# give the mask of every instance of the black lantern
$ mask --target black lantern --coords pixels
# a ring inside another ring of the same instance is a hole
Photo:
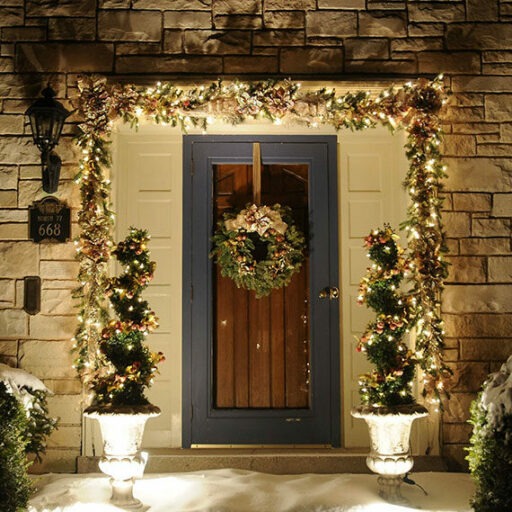
[[[58,143],[62,130],[65,119],[70,115],[70,112],[64,108],[62,104],[54,99],[56,92],[48,85],[42,92],[43,97],[37,100],[27,109],[26,114],[29,118],[34,142],[41,152],[41,159],[43,190],[48,193],[53,193],[57,191],[59,181],[61,165],[61,158],[52,150]]]

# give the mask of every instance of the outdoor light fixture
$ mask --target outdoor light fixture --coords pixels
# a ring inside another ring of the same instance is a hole
[[[53,193],[57,191],[59,180],[61,165],[61,158],[52,150],[58,143],[62,130],[65,119],[72,113],[65,109],[63,105],[54,99],[56,92],[48,85],[42,92],[43,97],[35,101],[27,110],[25,114],[29,117],[32,134],[35,143],[41,152],[41,159],[43,190],[48,193]]]

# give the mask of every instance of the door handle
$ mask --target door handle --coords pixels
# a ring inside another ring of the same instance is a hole
[[[338,300],[339,298],[339,289],[335,286],[330,286],[323,288],[319,293],[319,298],[322,299],[328,298],[331,300]]]

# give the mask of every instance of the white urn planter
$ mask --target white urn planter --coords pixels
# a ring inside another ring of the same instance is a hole
[[[152,404],[147,406],[103,407],[89,407],[83,414],[87,417],[98,420],[103,438],[103,455],[100,460],[99,465],[101,471],[111,477],[112,495],[110,501],[115,506],[128,510],[144,510],[144,505],[133,496],[134,479],[142,477],[147,460],[146,454],[141,454],[140,449],[145,425],[147,420],[160,415],[160,409]]]
[[[367,466],[374,472],[378,474],[379,493],[383,498],[392,503],[402,503],[406,501],[402,496],[400,488],[403,478],[412,468],[414,463],[411,455],[410,442],[410,434],[412,425],[415,420],[428,415],[427,408],[417,404],[392,407],[382,407],[360,406],[353,409],[351,413],[353,417],[364,419],[368,425],[371,444],[371,450],[366,459]]]

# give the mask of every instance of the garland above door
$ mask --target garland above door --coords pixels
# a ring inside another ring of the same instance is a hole
[[[337,129],[346,128],[360,130],[383,124],[392,130],[403,129],[407,132],[406,154],[409,161],[409,170],[405,183],[411,201],[403,222],[408,234],[408,251],[412,260],[411,279],[419,317],[416,345],[420,366],[425,373],[425,393],[438,402],[447,368],[442,359],[444,332],[440,311],[440,295],[447,272],[444,257],[444,237],[440,213],[442,202],[439,192],[445,169],[441,161],[440,147],[442,134],[439,114],[446,97],[442,75],[432,80],[422,79],[386,89],[377,94],[364,90],[338,95],[333,88],[309,89],[291,81],[236,82],[226,83],[219,81],[192,88],[182,88],[170,83],[158,83],[153,87],[140,87],[133,85],[108,84],[104,78],[86,77],[79,80],[78,108],[80,121],[77,143],[81,151],[80,169],[76,179],[81,191],[81,208],[78,216],[80,233],[76,246],[80,265],[76,295],[80,302],[75,340],[77,370],[86,383],[103,364],[98,355],[98,346],[108,312],[104,291],[112,247],[113,214],[110,210],[110,183],[107,177],[111,159],[109,147],[114,121],[118,120],[136,127],[141,119],[183,127],[201,126],[205,130],[214,119],[235,123],[264,116],[274,123],[295,122],[314,128],[321,124],[331,125]]]

